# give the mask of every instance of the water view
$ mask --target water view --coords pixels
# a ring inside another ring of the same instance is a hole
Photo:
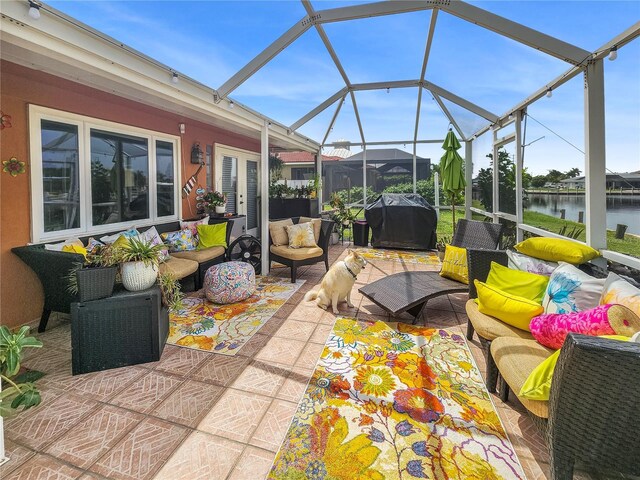
[[[585,212],[585,195],[544,194],[536,193],[527,195],[528,201],[525,205],[527,210],[543,213],[556,217],[560,217],[560,210],[565,209],[565,219],[578,222],[579,211]],[[607,215],[606,219],[607,229],[615,230],[617,224],[624,224],[628,226],[627,233],[640,235],[640,195],[608,195],[606,199],[607,205]]]

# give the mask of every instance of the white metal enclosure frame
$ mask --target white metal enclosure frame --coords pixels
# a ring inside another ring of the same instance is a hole
[[[420,143],[434,143],[442,140],[419,139],[418,135],[423,89],[428,91],[465,144],[465,163],[467,188],[465,192],[465,209],[467,218],[471,217],[472,144],[477,137],[492,128],[495,160],[500,145],[515,141],[516,191],[522,191],[523,153],[521,124],[528,106],[546,94],[582,72],[585,82],[585,169],[587,233],[587,244],[602,251],[604,257],[640,269],[639,259],[606,250],[605,164],[604,71],[601,60],[614,48],[619,49],[640,36],[640,21],[593,52],[590,52],[460,0],[385,1],[316,11],[309,0],[300,0],[308,14],[304,17],[217,89],[218,101],[227,96],[289,45],[311,28],[315,28],[341,77],[345,86],[289,126],[293,132],[331,106],[338,103],[323,137],[318,155],[320,160],[322,147],[334,145],[326,143],[347,96],[351,99],[360,137],[359,141],[347,142],[348,145],[358,145],[363,147],[363,191],[366,192],[366,149],[371,145],[413,144],[413,190],[416,191],[416,146]],[[541,88],[502,115],[498,115],[428,80],[427,67],[439,11],[449,14],[555,57],[572,65],[568,71]],[[415,79],[353,84],[350,80],[324,28],[323,24],[372,17],[422,11],[432,10],[427,33],[420,78]],[[418,91],[413,139],[367,142],[356,101],[356,91],[417,87]],[[524,230],[543,235],[555,235],[523,223],[523,204],[521,196],[516,194],[516,215],[499,211],[498,192],[498,169],[494,168],[493,213],[489,214],[496,223],[502,217],[517,224],[517,238],[521,240]],[[471,136],[465,136],[457,120],[443,102],[443,98],[485,119],[487,124]],[[515,132],[504,138],[498,138],[498,130],[515,121]]]

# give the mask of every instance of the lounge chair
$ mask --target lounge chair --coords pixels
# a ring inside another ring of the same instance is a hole
[[[397,316],[406,311],[414,317],[414,325],[422,313],[429,299],[448,294],[468,292],[470,286],[440,276],[438,272],[403,272],[388,276],[360,288],[359,292],[383,309],[391,316]],[[476,250],[497,250],[501,237],[503,228],[501,224],[479,221],[460,219],[457,224],[456,230],[451,245]]]

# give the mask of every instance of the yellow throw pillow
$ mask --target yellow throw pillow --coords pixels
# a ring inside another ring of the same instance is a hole
[[[304,223],[309,222],[312,224],[314,232],[314,236],[317,244],[319,241],[321,231],[322,219],[320,218],[300,217],[299,219],[299,223]]]
[[[543,313],[544,309],[540,304],[528,299],[507,293],[485,283],[475,280],[474,282],[477,289],[479,311],[485,314],[496,318],[510,325],[525,331],[529,331],[529,324],[532,318]]]
[[[511,269],[496,262],[491,262],[491,268],[485,284],[495,287],[504,292],[531,300],[541,304],[549,281],[549,277],[523,271]]]
[[[203,249],[215,247],[227,247],[226,238],[227,222],[209,225],[199,224],[197,226],[198,240],[199,238],[197,249]]]
[[[532,257],[544,260],[557,262],[562,261],[576,265],[584,263],[597,257],[601,254],[591,247],[571,240],[553,238],[537,237],[533,237],[516,244],[514,248],[519,252]]]
[[[445,253],[440,274],[443,277],[458,281],[465,284],[469,283],[467,260],[467,252],[465,248],[457,247],[450,245],[446,245]]]
[[[520,390],[519,396],[530,400],[547,401],[549,400],[551,386],[553,375],[561,350],[557,350],[549,357],[536,367],[527,378]],[[608,335],[600,337],[623,341],[629,341],[629,337],[618,335]]]
[[[81,254],[86,258],[87,254],[87,250],[85,247],[76,245],[77,244],[68,244],[63,246],[61,251],[65,252]]]
[[[285,226],[289,240],[289,247],[293,248],[312,247],[317,247],[315,240],[312,224],[310,222],[287,226]]]
[[[129,243],[129,239],[124,235],[120,235],[113,243],[112,246],[116,248],[126,247]]]
[[[269,229],[273,245],[277,246],[282,245],[286,245],[290,242],[287,234],[286,227],[287,226],[293,225],[293,221],[289,218],[284,220],[274,221],[269,222]]]

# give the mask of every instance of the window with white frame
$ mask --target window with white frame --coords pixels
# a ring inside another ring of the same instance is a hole
[[[32,234],[34,241],[105,232],[136,225],[142,225],[178,219],[179,138],[165,134],[35,106],[30,106],[30,119],[32,178]]]

